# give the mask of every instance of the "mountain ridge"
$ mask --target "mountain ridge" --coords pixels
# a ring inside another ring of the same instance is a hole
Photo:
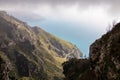
[[[34,80],[61,80],[62,76],[63,78],[62,72],[62,68],[61,63],[65,61],[66,59],[75,58],[79,58],[83,55],[82,54],[77,47],[72,44],[61,39],[47,32],[40,28],[36,27],[32,27],[28,25],[28,24],[17,19],[12,16],[9,15],[5,12],[4,11],[0,11],[0,51],[1,55],[0,56],[2,61],[3,60],[8,66],[7,60],[9,60],[10,66],[11,66],[8,72],[5,74],[9,76],[8,77],[6,76],[6,77],[12,79],[10,80],[19,79],[24,79],[24,78],[29,80],[30,78]],[[1,57],[3,54],[7,58]],[[6,67],[4,66],[4,68],[8,68]],[[5,80],[7,79],[2,79]],[[1,63],[0,65],[2,65]]]

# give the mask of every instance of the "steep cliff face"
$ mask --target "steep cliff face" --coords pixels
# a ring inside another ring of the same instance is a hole
[[[6,74],[7,74],[6,78],[8,77],[13,80],[21,78],[20,80],[23,78],[23,79],[27,79],[44,80],[57,80],[61,78],[62,76],[62,70],[61,63],[65,61],[68,58],[74,57],[78,58],[78,57],[82,56],[82,54],[77,48],[77,47],[70,43],[56,37],[47,32],[40,28],[36,27],[31,27],[24,22],[21,21],[9,15],[5,12],[4,11],[0,11],[0,47],[1,55],[5,55],[10,64],[11,68],[9,72],[6,71],[6,67],[5,70]],[[3,67],[9,63],[3,62],[5,63],[3,66]],[[2,67],[2,63],[0,64]],[[1,76],[2,74],[0,74],[0,78]],[[3,79],[1,80],[5,80],[7,79]],[[72,53],[75,52],[77,53]],[[2,71],[0,72],[1,73],[2,73]],[[2,61],[2,57],[1,60]]]
[[[120,78],[120,23],[116,24],[118,25],[113,26],[113,29],[106,34],[104,35],[99,39],[95,41],[96,42],[92,44],[90,48],[90,56],[91,64],[93,69],[96,73],[99,79],[102,80],[102,79],[107,80],[119,80]]]
[[[63,64],[63,68],[64,72],[63,72],[66,77],[65,80],[120,80],[120,23],[119,23],[112,27],[114,28],[108,32],[99,39],[94,42],[90,47],[90,55],[89,59],[85,60],[84,59],[80,60],[75,60],[77,59],[70,61],[66,62]],[[85,67],[86,65],[90,67]],[[80,71],[83,70],[82,72]],[[66,67],[67,65],[67,69]]]

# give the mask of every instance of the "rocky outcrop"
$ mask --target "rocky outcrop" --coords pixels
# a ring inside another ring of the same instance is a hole
[[[12,68],[10,63],[6,55],[3,55],[5,54],[0,51],[0,80],[9,80],[9,73],[11,69]]]
[[[90,47],[90,56],[87,60],[81,59],[83,60],[74,60],[63,63],[63,68],[64,72],[63,72],[66,78],[64,79],[67,80],[120,80],[120,23],[119,23],[112,27],[114,28],[108,32],[99,39],[94,42]],[[83,70],[83,72],[80,71]],[[85,67],[86,66],[88,67]]]
[[[5,75],[5,77],[6,79],[0,79],[1,80],[6,80],[8,78],[12,80],[23,79],[27,80],[31,79],[36,80],[57,80],[62,78],[63,77],[62,72],[62,68],[61,63],[65,61],[66,60],[66,56],[69,54],[78,55],[72,57],[76,58],[80,57],[82,53],[72,44],[57,37],[49,33],[38,27],[31,27],[24,22],[21,21],[9,15],[5,12],[4,11],[0,11],[0,50],[2,55],[4,54],[11,65],[12,66],[10,70],[11,71],[7,71],[7,67],[8,63],[5,62],[1,63],[0,64],[3,65],[0,69],[2,69],[0,75]],[[75,52],[77,53],[73,53],[73,51]],[[6,73],[1,73],[4,72]]]
[[[90,65],[90,61],[87,59],[72,59],[64,63],[63,64],[63,73],[65,76],[64,80],[98,80],[96,76],[94,71],[92,69],[91,71]]]
[[[113,29],[110,31],[106,33],[108,34],[103,35],[100,39],[96,40],[95,43],[92,44],[90,48],[90,56],[91,64],[93,69],[96,73],[99,79],[100,80],[119,80],[120,78],[120,23],[116,24],[118,25],[113,26]]]

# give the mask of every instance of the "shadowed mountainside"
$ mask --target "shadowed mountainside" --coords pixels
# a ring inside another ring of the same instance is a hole
[[[65,79],[63,80],[120,80],[120,23],[119,23],[115,25],[114,25],[112,30],[111,30],[104,35],[99,39],[94,42],[90,47],[90,54],[89,59],[81,59],[79,60],[75,59],[68,61],[64,63],[63,64],[63,70],[64,70],[63,74],[65,75]]]
[[[38,27],[31,27],[24,22],[21,21],[9,15],[5,12],[4,11],[0,11],[0,80],[9,80],[7,79],[14,80],[61,80],[62,76],[63,78],[62,72],[62,68],[61,63],[62,63],[67,59],[74,58],[78,58],[82,56],[82,54],[77,47],[72,44],[61,39],[49,33]]]

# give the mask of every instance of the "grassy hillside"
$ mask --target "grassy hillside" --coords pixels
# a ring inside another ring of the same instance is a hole
[[[14,79],[21,80],[61,80],[63,76],[62,73],[62,69],[61,65],[66,59],[73,58],[77,58],[81,56],[83,56],[82,55],[78,48],[69,42],[63,40],[49,33],[38,27],[31,27],[27,24],[7,14],[6,12],[0,11],[0,47],[1,55],[5,55],[3,57],[6,59],[5,62],[8,60],[11,65],[10,70],[8,73],[8,77],[12,80],[16,80]]]

